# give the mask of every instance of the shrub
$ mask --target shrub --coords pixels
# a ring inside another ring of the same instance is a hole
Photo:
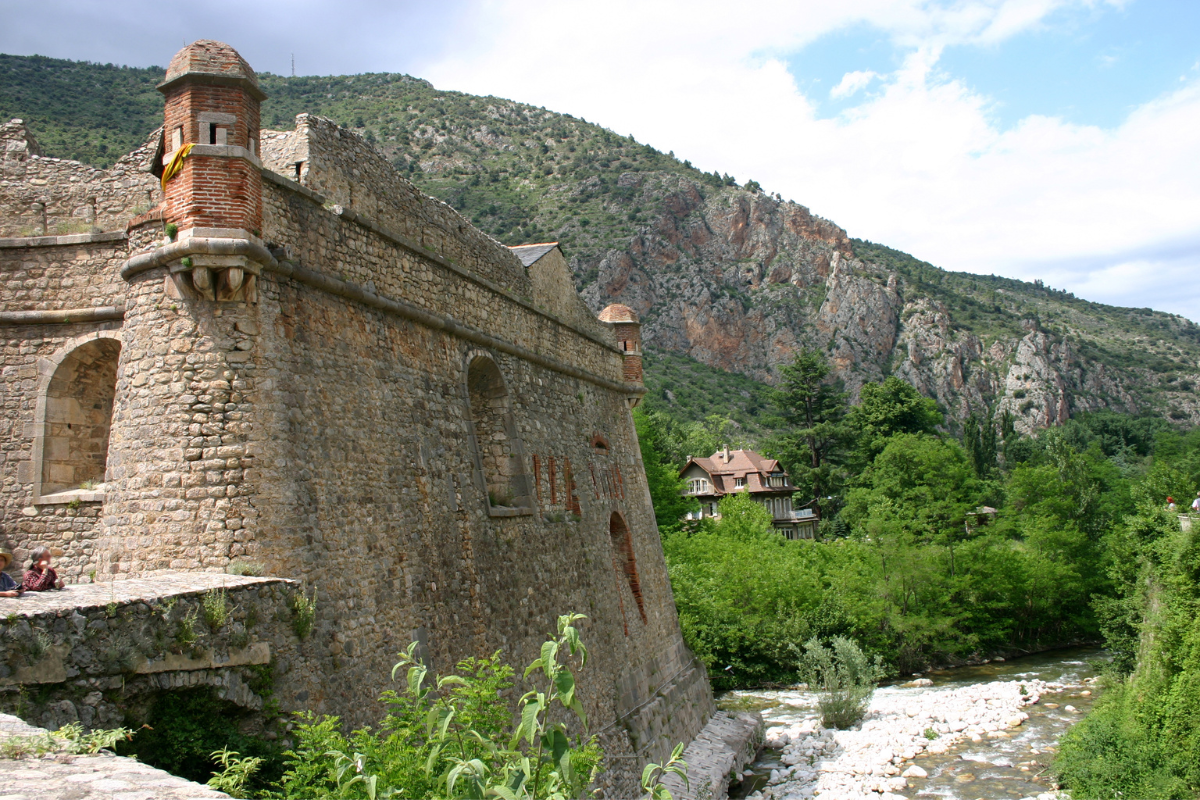
[[[224,589],[213,589],[205,593],[202,600],[203,615],[206,623],[211,631],[215,632],[224,626],[229,621],[229,609],[227,593]]]
[[[867,657],[855,641],[838,635],[832,639],[830,648],[814,638],[806,642],[801,661],[801,673],[818,693],[818,703],[822,716],[822,724],[826,727],[849,728],[862,719],[878,682],[886,674],[878,656],[873,660]]]
[[[499,660],[499,652],[482,659],[467,659],[457,665],[455,674],[436,677],[429,686],[427,668],[417,659],[414,641],[393,670],[393,679],[403,673],[402,690],[382,695],[389,709],[378,730],[367,728],[344,734],[336,717],[302,714],[296,731],[297,747],[285,754],[287,769],[280,784],[283,798],[339,797],[540,798],[581,797],[595,778],[603,755],[594,736],[590,737],[570,662],[585,666],[587,654],[573,623],[583,616],[570,614],[559,617],[557,636],[542,644],[541,655],[525,669],[524,677],[534,676],[539,684],[519,698],[515,725],[504,695],[513,685],[513,670]],[[648,771],[645,790],[660,798],[658,778],[681,767],[678,747],[666,767]],[[583,729],[573,736],[564,722],[548,720],[552,715],[557,721],[574,717]]]
[[[311,632],[315,619],[317,596],[315,589],[311,600],[302,589],[293,599],[293,626],[297,635],[302,641],[307,639]]]

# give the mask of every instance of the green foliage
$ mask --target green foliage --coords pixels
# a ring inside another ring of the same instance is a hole
[[[216,773],[207,781],[207,785],[218,791],[224,792],[234,797],[244,796],[254,775],[259,771],[264,759],[257,757],[240,757],[239,753],[223,748],[212,753],[211,758],[215,764],[221,768],[220,772]]]
[[[125,728],[109,729],[99,729],[86,732],[80,723],[71,723],[53,732],[32,736],[9,736],[0,738],[0,759],[18,759],[30,757],[40,757],[49,753],[72,755],[86,755],[99,753],[103,750],[111,750],[120,742],[130,740],[133,731]]]
[[[847,476],[843,467],[852,433],[845,420],[847,395],[831,382],[832,367],[823,353],[813,350],[804,350],[796,354],[793,363],[780,368],[781,378],[773,399],[785,431],[774,440],[770,448],[784,464],[790,475],[793,484],[801,489],[802,500],[813,499],[813,506],[819,517],[825,497],[839,491]]]
[[[866,382],[860,390],[860,404],[851,409],[848,418],[849,425],[857,432],[866,461],[873,459],[883,448],[890,437],[904,433],[933,433],[944,420],[934,400],[924,397],[910,384],[892,375],[879,384]]]
[[[315,619],[317,600],[317,590],[313,589],[313,594],[310,599],[302,588],[294,597],[292,602],[293,620],[293,628],[300,641],[306,640],[311,633]]]
[[[118,748],[118,754],[135,756],[141,761],[192,781],[203,783],[214,777],[213,752],[228,751],[232,757],[261,759],[256,772],[245,774],[249,785],[256,791],[265,790],[280,774],[279,752],[272,743],[242,732],[241,726],[248,712],[231,703],[215,698],[210,689],[187,689],[161,693],[155,699],[140,722],[145,723],[128,742]]]
[[[344,735],[336,718],[303,714],[296,732],[298,747],[285,754],[287,768],[280,785],[282,798],[338,797],[537,798],[574,798],[582,795],[595,776],[602,754],[594,737],[589,737],[571,663],[585,667],[587,654],[574,623],[584,617],[570,613],[559,618],[557,635],[543,644],[540,657],[527,667],[523,677],[536,685],[519,699],[516,724],[502,695],[513,686],[513,671],[499,660],[499,652],[486,659],[468,659],[458,664],[454,674],[437,677],[430,686],[428,670],[416,657],[417,643],[412,643],[392,673],[404,673],[403,690],[384,694],[388,710],[377,731],[366,728]],[[583,731],[573,736],[563,714],[576,719]]]
[[[821,712],[823,726],[843,729],[851,727],[863,718],[878,682],[887,674],[879,656],[869,659],[856,642],[843,636],[834,636],[829,647],[814,637],[807,641],[801,655],[800,674],[812,690],[818,692],[818,706]]]
[[[196,628],[196,623],[199,617],[200,609],[194,607],[180,619],[175,636],[176,641],[181,648],[188,648],[195,644],[203,635]]]
[[[663,456],[667,434],[667,421],[655,412],[648,413],[639,408],[634,408],[633,417],[658,529],[662,533],[677,529],[685,515],[698,508],[698,500],[683,495],[685,484],[677,469],[667,462]]]
[[[647,393],[640,408],[666,417],[685,432],[668,452],[671,462],[681,464],[687,455],[706,456],[728,443],[732,448],[751,444],[776,432],[774,420],[770,417],[772,388],[764,383],[739,374],[712,367],[680,354],[647,352],[644,356],[644,377]]]
[[[230,614],[228,595],[225,589],[213,589],[208,591],[203,595],[202,602],[203,616],[210,631],[216,632],[226,625],[229,620]]]
[[[686,773],[687,763],[681,757],[685,747],[684,743],[678,743],[674,749],[667,763],[663,765],[655,763],[649,763],[644,767],[640,782],[643,794],[651,800],[672,800],[672,796],[667,788],[660,781],[667,775],[675,775],[683,781],[685,788],[690,788],[690,783]]]
[[[1194,798],[1200,790],[1200,630],[1195,623],[1200,607],[1200,529],[1183,530],[1176,515],[1167,513],[1156,498],[1144,497],[1133,515],[1106,537],[1109,554],[1108,575],[1116,591],[1097,605],[1107,644],[1114,654],[1111,684],[1089,715],[1064,736],[1054,768],[1073,796],[1105,798],[1129,797]],[[1157,462],[1148,479],[1174,471],[1195,457],[1195,449],[1170,449],[1170,457]],[[1138,486],[1138,494],[1151,494]]]

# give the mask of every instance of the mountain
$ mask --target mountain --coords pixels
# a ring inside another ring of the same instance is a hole
[[[1026,432],[1063,421],[1078,412],[1101,409],[1162,415],[1181,423],[1200,424],[1194,385],[1200,378],[1200,327],[1176,314],[1095,304],[1040,284],[947,271],[888,247],[858,239],[803,206],[763,191],[757,182],[701,172],[684,161],[581,119],[508,100],[435,90],[426,80],[391,74],[287,78],[263,73],[263,126],[286,129],[301,111],[325,115],[358,131],[421,189],[446,201],[503,244],[553,240],[562,241],[584,298],[596,311],[611,302],[628,303],[642,316],[652,402],[688,419],[712,413],[731,415],[751,428],[777,370],[801,345],[825,348],[852,394],[866,382],[897,374],[937,401],[955,422],[975,412],[1014,414],[1017,429]],[[160,123],[161,103],[153,88],[164,72],[36,57],[0,56],[0,119],[25,118],[46,154],[108,166]]]

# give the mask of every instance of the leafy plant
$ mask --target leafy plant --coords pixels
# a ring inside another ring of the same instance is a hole
[[[196,624],[199,618],[200,608],[194,607],[187,612],[179,622],[175,636],[176,642],[181,646],[186,648],[195,644],[203,634],[197,631]]]
[[[306,594],[302,588],[294,597],[292,605],[293,617],[293,628],[300,641],[306,640],[311,633],[315,619],[317,600],[317,592],[314,588],[311,600]]]
[[[540,655],[523,674],[536,685],[519,699],[515,726],[502,693],[512,686],[512,669],[500,662],[498,653],[484,659],[468,659],[458,664],[454,673],[430,679],[429,671],[416,655],[418,644],[411,644],[393,670],[393,680],[403,674],[402,690],[383,695],[388,711],[378,730],[362,729],[347,736],[340,731],[337,718],[302,714],[296,731],[297,747],[285,754],[288,766],[280,786],[286,799],[318,796],[369,797],[507,798],[513,800],[540,798],[573,798],[581,796],[595,777],[602,755],[595,738],[586,734],[586,718],[576,691],[572,663],[585,666],[586,650],[573,623],[584,617],[572,613],[559,618],[557,635],[543,644]],[[573,735],[564,718],[574,718],[583,729]]]
[[[222,769],[207,781],[208,786],[218,791],[224,792],[234,797],[244,796],[251,780],[260,768],[264,760],[260,757],[240,757],[240,753],[223,748],[212,753],[210,758]]]
[[[674,749],[667,763],[663,765],[655,763],[649,763],[644,767],[640,782],[643,793],[651,800],[673,800],[670,792],[661,782],[666,775],[675,775],[683,781],[685,788],[691,788],[686,772],[688,764],[681,757],[684,750],[684,744],[679,742]]]
[[[838,635],[832,639],[830,647],[813,638],[806,642],[801,662],[801,674],[806,677],[809,684],[818,694],[818,705],[822,715],[822,724],[827,727],[849,728],[862,719],[878,682],[886,673],[878,656],[873,660],[866,656],[856,642]]]
[[[224,627],[229,620],[230,612],[227,591],[222,587],[221,589],[211,589],[204,594],[202,600],[203,615],[208,628],[214,632]]]

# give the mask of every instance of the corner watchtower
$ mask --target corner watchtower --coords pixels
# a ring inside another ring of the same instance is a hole
[[[624,355],[623,377],[626,383],[642,384],[643,380],[643,369],[640,328],[640,323],[636,314],[630,307],[620,304],[612,304],[603,309],[598,316],[599,321],[610,327],[616,340],[617,345]]]
[[[178,225],[180,238],[258,239],[262,225],[262,181],[259,155],[260,103],[267,96],[259,89],[256,75],[246,61],[229,45],[211,40],[199,40],[183,48],[171,59],[164,82],[156,88],[165,95],[164,160],[165,221]]]

